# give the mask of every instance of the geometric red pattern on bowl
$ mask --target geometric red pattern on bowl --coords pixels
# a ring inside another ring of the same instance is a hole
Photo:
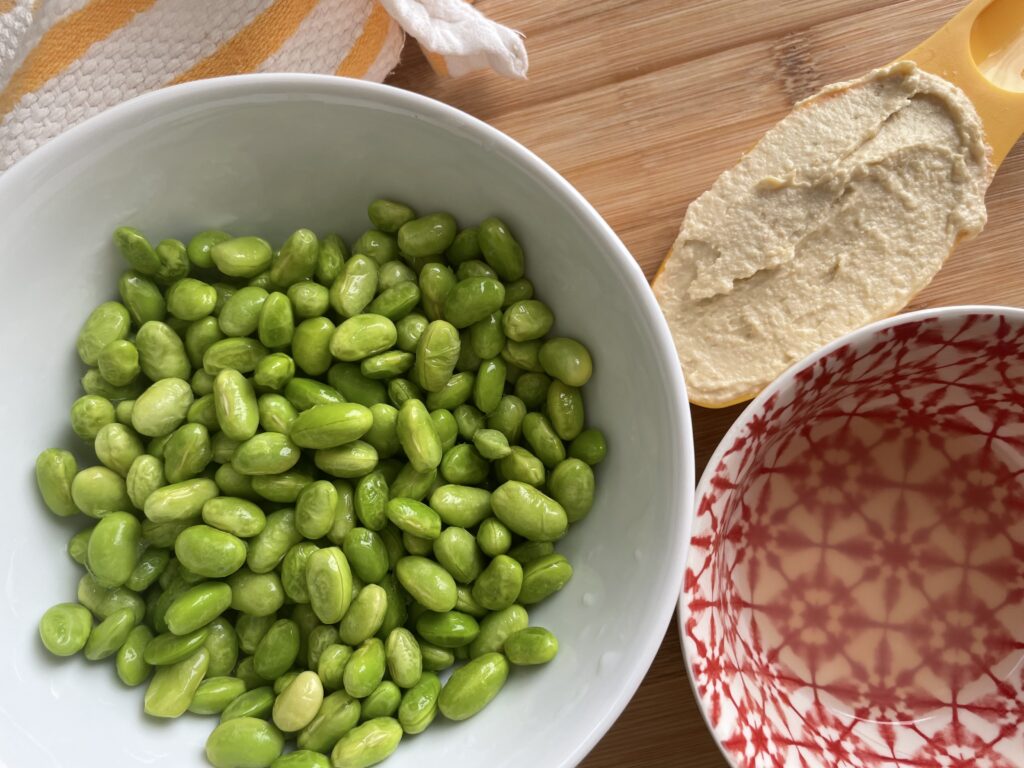
[[[699,485],[682,600],[682,631],[691,681],[725,755],[738,766],[1024,767],[1024,312],[997,308],[951,308],[895,318],[864,330],[794,369],[752,403],[720,445]]]

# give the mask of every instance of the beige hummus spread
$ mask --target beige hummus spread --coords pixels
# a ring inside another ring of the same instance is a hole
[[[801,104],[765,135],[755,147],[689,206],[679,235],[653,289],[670,324],[693,402],[718,407],[751,397],[791,365],[823,344],[865,324],[897,312],[935,275],[959,238],[979,233],[986,221],[984,195],[991,175],[981,122],[970,101],[955,85],[902,61],[849,83],[834,84]]]

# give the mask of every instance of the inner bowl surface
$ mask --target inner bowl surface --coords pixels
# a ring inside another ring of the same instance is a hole
[[[660,643],[678,595],[693,487],[691,436],[684,387],[670,336],[640,270],[607,225],[563,179],[515,142],[459,111],[397,89],[327,77],[274,75],[208,81],[161,91],[115,108],[51,143],[0,178],[0,244],[5,270],[0,296],[6,319],[0,328],[5,364],[0,401],[5,436],[0,453],[7,471],[5,522],[0,551],[0,766],[199,766],[213,719],[188,716],[169,723],[155,722],[141,714],[143,689],[127,690],[116,680],[112,664],[49,658],[36,638],[36,621],[50,604],[73,599],[80,571],[65,553],[66,540],[86,519],[61,520],[47,514],[35,490],[32,466],[40,449],[77,445],[83,466],[95,461],[67,426],[82,370],[73,347],[78,328],[96,303],[116,296],[116,278],[125,267],[110,243],[113,227],[129,222],[155,240],[188,237],[205,228],[263,234],[276,245],[300,225],[352,239],[368,227],[366,204],[379,195],[405,200],[422,212],[450,210],[466,225],[496,214],[504,217],[526,250],[528,275],[557,315],[556,333],[580,337],[594,353],[596,373],[586,391],[588,421],[607,430],[611,452],[598,471],[598,500],[590,516],[558,546],[574,564],[575,576],[561,594],[531,612],[532,623],[550,627],[562,641],[559,658],[546,668],[517,670],[501,695],[481,714],[465,724],[437,723],[424,735],[406,739],[388,766],[571,766],[580,760],[613,722],[639,684]]]
[[[891,320],[855,334],[794,369],[746,410],[719,448],[699,486],[681,618],[692,680],[725,754],[738,765],[881,766],[916,765],[1024,766],[1024,353],[1024,311],[980,308],[920,313]]]

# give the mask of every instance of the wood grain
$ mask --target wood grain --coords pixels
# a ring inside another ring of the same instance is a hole
[[[412,44],[390,83],[438,98],[493,124],[539,154],[583,193],[615,229],[650,277],[673,241],[687,205],[793,106],[824,84],[856,76],[909,50],[963,6],[964,0],[658,0],[479,0],[476,6],[491,17],[524,32],[530,55],[530,79],[511,83],[486,72],[453,81],[438,77]],[[587,768],[719,767],[725,765],[696,707],[683,665],[674,621],[645,681],[621,718],[583,764]],[[982,235],[958,249],[931,285],[912,301],[911,309],[958,303],[1024,304],[1024,149],[1020,144],[1005,162],[988,193],[989,225]],[[739,406],[718,411],[693,408],[698,475],[725,431],[743,409]]]

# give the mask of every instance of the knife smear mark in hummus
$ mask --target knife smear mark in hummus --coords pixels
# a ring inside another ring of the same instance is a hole
[[[984,195],[992,174],[980,119],[970,101],[954,84],[901,61],[852,82],[833,84],[800,104],[688,208],[680,233],[653,287],[672,329],[692,402],[717,407],[749,399],[791,365],[824,344],[863,325],[896,313],[933,278],[958,240],[979,233],[987,220]]]

